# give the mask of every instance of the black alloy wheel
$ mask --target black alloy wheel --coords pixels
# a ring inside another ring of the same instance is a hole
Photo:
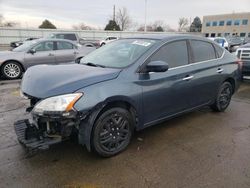
[[[104,112],[98,119],[95,124],[92,137],[92,147],[96,153],[97,152],[100,155],[104,157],[109,157],[117,154],[125,149],[128,145],[130,141],[132,134],[133,120],[131,114],[125,109],[118,107],[114,108],[112,108]]]
[[[227,82],[224,82],[221,86],[217,95],[217,97],[215,103],[211,106],[214,111],[221,112],[225,111],[228,106],[229,106],[233,92],[233,89],[231,83]]]

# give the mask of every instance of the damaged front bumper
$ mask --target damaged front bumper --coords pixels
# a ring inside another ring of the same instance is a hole
[[[61,136],[55,137],[54,138],[50,137],[44,137],[42,133],[36,126],[32,125],[28,119],[24,119],[26,120],[20,120],[14,123],[14,128],[19,142],[27,148],[29,152],[40,150],[44,150],[48,149],[50,145],[56,144],[61,142],[62,140]]]
[[[32,152],[40,150],[44,150],[49,149],[50,146],[61,142],[69,139],[72,134],[73,130],[77,130],[79,125],[80,120],[78,120],[76,114],[74,114],[66,118],[66,117],[52,115],[46,116],[38,116],[33,114],[32,121],[27,119],[18,121],[14,123],[14,128],[19,142],[27,148],[29,152],[33,153]]]

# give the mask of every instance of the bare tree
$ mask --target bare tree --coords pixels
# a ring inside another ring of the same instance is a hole
[[[172,32],[176,30],[174,30],[167,24],[162,20],[157,20],[147,25],[147,31],[154,32],[161,32],[165,31],[168,32]],[[144,25],[140,25],[138,29],[136,30],[139,31],[144,31]]]
[[[1,13],[0,15],[0,27],[15,27],[21,24],[17,23],[19,22],[13,21],[5,21],[4,17]]]
[[[126,30],[131,26],[132,22],[132,21],[129,15],[128,11],[126,7],[122,7],[124,8],[119,9],[116,14],[116,21],[120,27],[122,31]]]
[[[19,26],[19,23],[14,21],[7,21],[3,23],[3,27],[14,27]]]
[[[96,29],[92,27],[87,25],[86,24],[82,22],[82,23],[77,24],[79,25],[73,25],[72,28],[76,30],[92,30]]]
[[[189,22],[187,18],[181,17],[180,19],[179,17],[178,27],[179,25],[178,31],[181,32],[189,30],[188,29],[188,24]]]

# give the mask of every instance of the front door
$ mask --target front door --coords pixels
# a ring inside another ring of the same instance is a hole
[[[55,56],[54,45],[53,41],[43,41],[45,42],[40,42],[40,43],[33,47],[32,48],[34,52],[34,53],[27,52],[25,55],[25,62],[27,66],[28,67],[41,64],[55,64]]]
[[[184,111],[189,108],[188,100],[189,101],[193,91],[189,84],[192,82],[192,75],[189,73],[193,71],[191,66],[187,66],[189,62],[189,58],[187,46],[187,42],[184,40],[169,43],[162,47],[153,55],[146,62],[155,61],[166,61],[169,65],[169,70],[160,74],[155,72],[146,74],[139,74],[139,81],[143,89],[143,109],[144,123],[146,127],[156,121],[164,118]]]

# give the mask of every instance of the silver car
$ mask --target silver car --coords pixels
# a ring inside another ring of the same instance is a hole
[[[10,79],[14,79],[19,78],[26,69],[32,66],[42,64],[60,64],[72,62],[79,62],[81,58],[92,51],[96,49],[95,47],[87,45],[83,46],[77,45],[71,41],[62,39],[37,39],[39,40],[34,40],[26,42],[22,45],[16,48],[11,51],[4,51],[0,52],[0,67],[1,73],[5,78]]]

